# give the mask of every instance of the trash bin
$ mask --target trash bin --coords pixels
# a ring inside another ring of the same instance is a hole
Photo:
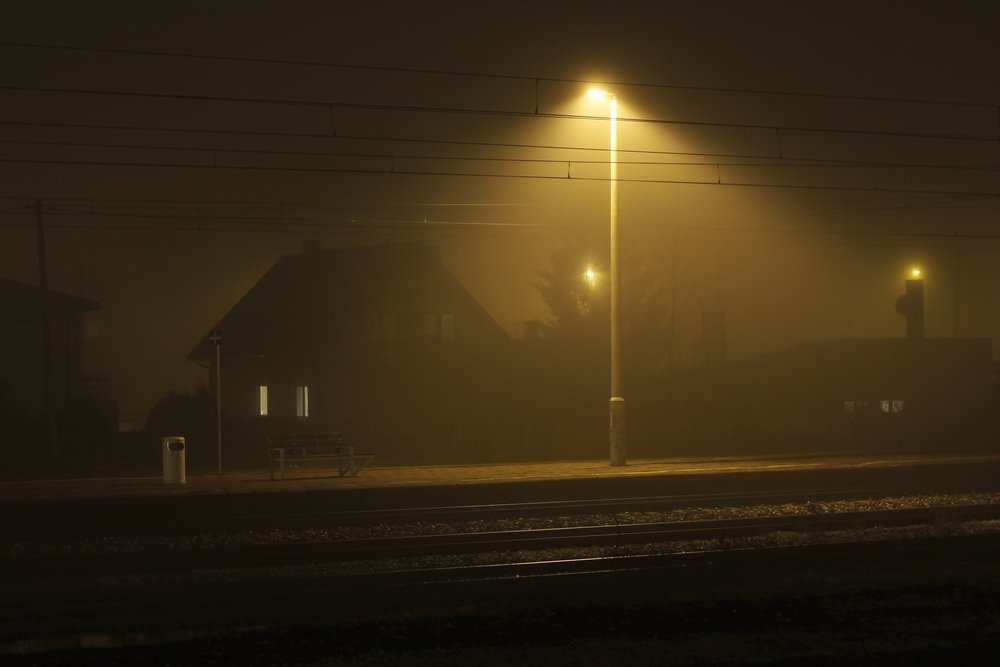
[[[163,437],[162,441],[163,471],[163,484],[186,484],[186,477],[185,449],[186,445],[185,437]]]

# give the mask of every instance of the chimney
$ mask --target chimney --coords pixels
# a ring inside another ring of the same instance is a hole
[[[924,338],[924,279],[917,277],[905,279],[905,294],[899,297],[896,303],[897,312],[906,317],[906,337],[911,340]]]

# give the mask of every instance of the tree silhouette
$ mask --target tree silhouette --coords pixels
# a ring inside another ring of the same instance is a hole
[[[598,368],[605,366],[610,336],[610,283],[606,255],[594,251],[595,244],[584,238],[565,239],[562,246],[550,256],[550,268],[537,271],[538,279],[534,285],[549,309],[552,318],[542,323],[542,333],[545,338],[567,349],[583,363]],[[667,326],[671,321],[662,266],[648,261],[635,246],[625,246],[620,258],[621,274],[621,319],[624,369],[627,382],[639,382],[662,370],[669,355],[668,346],[671,341]],[[589,266],[594,269],[593,278],[588,278],[586,272]]]

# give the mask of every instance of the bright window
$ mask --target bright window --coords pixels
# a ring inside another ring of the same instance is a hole
[[[422,328],[425,339],[444,341],[453,341],[455,338],[455,315],[448,313],[442,314],[424,314],[422,320],[423,323]]]
[[[308,386],[296,386],[296,417],[309,417],[309,390]]]
[[[268,416],[268,385],[259,385],[258,407],[260,416]]]

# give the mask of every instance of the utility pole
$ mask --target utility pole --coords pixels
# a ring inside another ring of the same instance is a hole
[[[46,427],[46,443],[50,452],[54,456],[58,455],[58,446],[55,413],[55,402],[53,381],[51,331],[45,241],[42,201],[38,198],[35,202],[39,280],[39,307],[41,331],[44,408],[44,416]]]
[[[209,341],[213,344],[215,352],[214,375],[214,380],[216,411],[215,417],[216,427],[217,463],[217,469],[218,475],[222,475],[222,433],[221,410],[221,345],[222,337],[219,331],[215,329],[209,337]]]

